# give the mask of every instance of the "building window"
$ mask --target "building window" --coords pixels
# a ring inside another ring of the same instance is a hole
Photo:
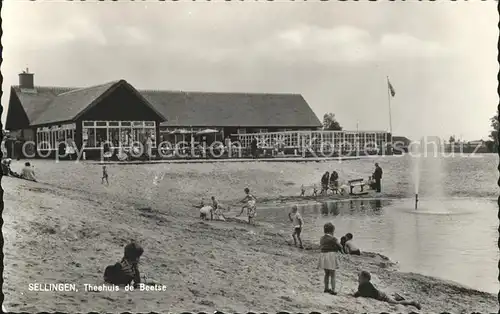
[[[88,130],[88,134],[87,147],[96,147],[96,135],[95,128],[89,128]]]
[[[237,130],[237,134],[246,134],[246,128],[238,128]]]
[[[109,133],[108,140],[110,142],[113,147],[118,147],[120,138],[119,136],[120,134],[120,128],[118,127],[110,127],[108,130]]]
[[[76,125],[74,124],[66,124],[64,125],[56,125],[49,127],[51,128],[46,127],[42,128],[37,128],[36,133],[37,148],[40,150],[54,150],[58,149],[58,143],[63,142],[70,140],[74,141],[74,137]]]
[[[257,131],[260,133],[267,133],[268,131],[268,129],[264,128],[260,129]]]
[[[139,143],[145,143],[149,135],[152,141],[152,147],[156,147],[156,121],[85,121],[83,123],[82,135],[87,148],[101,148],[106,143],[110,143],[114,147],[130,148],[134,142]]]

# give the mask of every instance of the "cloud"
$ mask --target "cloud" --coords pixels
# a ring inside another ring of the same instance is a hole
[[[92,20],[84,18],[76,18],[67,20],[66,24],[64,24],[60,27],[68,31],[72,34],[72,41],[81,41],[94,44],[101,45],[105,45],[109,42],[102,29],[93,23]]]
[[[448,55],[451,51],[447,48],[436,42],[422,40],[407,34],[384,34],[377,45],[381,56],[393,58],[434,58]]]
[[[272,35],[246,48],[246,49],[254,52],[259,58],[270,59],[275,62],[311,62],[322,63],[326,65],[345,64],[347,63],[353,65],[369,62],[377,62],[390,61],[396,59],[431,58],[445,56],[448,52],[446,48],[435,42],[421,40],[407,34],[386,34],[378,38],[363,29],[345,25],[327,28],[311,25],[301,25]]]
[[[75,2],[68,4],[57,1],[6,1],[2,9],[4,45],[2,71],[4,78],[2,103],[7,106],[9,84],[17,84],[17,72],[26,67],[35,72],[37,84],[86,86],[123,77],[140,88],[153,88],[218,91],[301,92],[318,115],[332,110],[347,128],[355,128],[357,120],[365,128],[386,128],[387,94],[385,76],[389,74],[397,91],[393,109],[393,125],[398,134],[419,134],[423,129],[413,121],[427,120],[427,132],[456,132],[460,130],[476,138],[490,130],[487,122],[499,100],[496,91],[498,19],[493,2],[459,4],[450,2],[439,6],[414,3],[349,3],[345,2],[261,4],[246,1],[221,3],[214,8],[212,3],[170,2]],[[443,118],[442,112],[451,112],[448,119]]]

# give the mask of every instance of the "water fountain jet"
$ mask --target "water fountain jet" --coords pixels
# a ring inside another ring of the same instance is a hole
[[[413,191],[411,191],[414,196],[414,211],[421,213],[426,210],[419,207],[419,197],[423,192],[426,204],[430,204],[429,201],[433,201],[442,200],[444,195],[443,184],[443,180],[444,166],[440,155],[444,149],[440,139],[438,137],[430,136],[424,136],[418,141],[413,142],[410,144],[409,151],[411,153],[412,165]],[[425,185],[420,184],[421,179],[425,179]]]

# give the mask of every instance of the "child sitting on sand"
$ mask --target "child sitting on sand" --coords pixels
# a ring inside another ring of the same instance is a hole
[[[321,253],[318,266],[324,270],[324,292],[334,295],[338,295],[335,290],[336,278],[336,271],[339,267],[338,258],[337,254],[342,251],[342,249],[338,239],[333,236],[335,228],[332,223],[326,223],[324,226],[324,236],[320,240],[320,247]],[[331,290],[329,287],[329,283],[331,283]]]
[[[134,287],[138,287],[140,283],[140,275],[138,267],[138,262],[144,251],[143,248],[134,242],[132,242],[125,246],[124,251],[124,256],[121,261],[113,265],[106,267],[104,274],[104,281],[107,283],[117,285],[129,285],[134,281]]]
[[[353,236],[351,233],[347,233],[345,237],[346,239],[345,246],[345,250],[346,254],[355,255],[361,255],[360,249],[353,243]]]
[[[294,226],[294,230],[292,236],[294,241],[294,245],[297,246],[297,239],[298,239],[300,246],[301,249],[303,249],[303,245],[300,236],[302,230],[303,224],[303,220],[299,212],[298,213],[298,209],[297,205],[293,205],[291,214],[290,212],[289,214],[289,218],[291,222],[292,222]]]
[[[347,241],[347,240],[346,236],[342,236],[340,242],[342,248],[345,253],[346,249],[345,245]]]
[[[11,163],[12,159],[8,158],[3,160],[2,161],[1,163],[3,175],[6,176],[10,176],[18,178],[21,178],[21,175],[11,170]]]
[[[26,180],[37,182],[34,170],[30,163],[26,161],[25,165],[26,166],[22,169],[20,177]]]
[[[420,304],[414,301],[410,301],[402,300],[397,301],[392,298],[385,293],[375,288],[370,281],[371,279],[371,274],[366,271],[361,271],[358,277],[359,286],[358,287],[358,292],[354,293],[354,297],[360,297],[371,298],[375,299],[379,301],[386,302],[392,304],[399,304],[407,306],[413,306],[420,310],[421,308]]]
[[[241,216],[244,210],[247,209],[248,221],[249,224],[254,224],[254,219],[256,215],[256,199],[251,193],[250,195],[250,190],[247,188],[245,188],[244,191],[246,195],[244,199],[241,201],[242,203],[246,202],[246,203],[242,208],[241,212],[235,217],[237,217]]]
[[[210,220],[213,220],[213,210],[212,206],[208,205],[204,206],[203,205],[200,209],[200,218],[203,220],[208,220],[210,215]]]
[[[223,208],[222,207],[215,198],[214,196],[211,197],[212,203],[212,219],[215,218],[216,220],[220,220],[225,221],[225,217],[222,212]]]
[[[213,195],[211,198],[212,202],[212,206],[214,210],[217,210],[218,209],[218,205],[219,205],[217,201]]]

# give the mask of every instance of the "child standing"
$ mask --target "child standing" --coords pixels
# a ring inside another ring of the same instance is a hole
[[[256,199],[250,192],[249,188],[245,188],[244,191],[246,195],[244,199],[241,201],[242,203],[246,202],[246,203],[242,208],[241,212],[237,216],[237,217],[241,216],[244,210],[247,209],[248,221],[249,224],[255,224],[254,219],[256,215]]]
[[[320,247],[321,253],[319,261],[319,268],[324,269],[324,292],[334,295],[338,295],[335,290],[336,278],[336,271],[339,267],[337,254],[342,251],[341,246],[337,238],[333,237],[335,229],[334,225],[331,223],[326,223],[324,226],[324,236],[320,240]],[[329,283],[331,283],[331,290],[329,287]]]
[[[108,176],[108,174],[106,166],[104,165],[102,169],[103,171],[101,183],[104,184],[104,181],[106,181],[106,184],[109,185]]]
[[[292,236],[294,241],[294,245],[297,246],[297,239],[298,239],[300,246],[301,249],[303,249],[303,245],[300,236],[302,230],[303,224],[303,220],[299,212],[298,213],[298,209],[297,205],[292,206],[292,211],[293,212],[289,213],[289,218],[292,223],[293,221],[294,229]]]
[[[304,197],[305,195],[305,189],[304,185],[301,185],[301,195],[299,196]]]
[[[124,256],[121,261],[113,265],[106,267],[104,274],[104,281],[107,283],[117,285],[130,285],[133,281],[136,289],[140,283],[140,275],[138,267],[139,260],[142,255],[144,251],[143,248],[134,242],[132,242],[125,246],[124,251]]]
[[[380,301],[385,302],[392,304],[399,304],[407,306],[414,306],[419,310],[422,308],[418,302],[412,301],[401,300],[397,301],[392,298],[385,293],[375,288],[370,281],[371,279],[371,274],[366,271],[361,271],[358,277],[359,286],[358,287],[358,292],[354,293],[354,297],[359,297],[372,298]]]

